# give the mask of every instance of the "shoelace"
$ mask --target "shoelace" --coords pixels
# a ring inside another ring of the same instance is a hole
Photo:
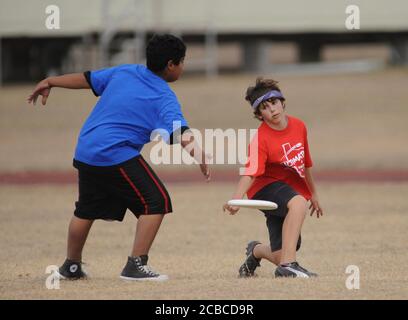
[[[153,270],[150,266],[146,265],[141,265],[138,267],[142,270],[141,271],[149,275],[150,276],[158,276],[159,274]]]
[[[139,270],[140,271],[150,276],[153,276],[156,277],[160,275],[152,269],[149,265],[142,265],[140,260],[134,260],[134,262],[136,266]]]

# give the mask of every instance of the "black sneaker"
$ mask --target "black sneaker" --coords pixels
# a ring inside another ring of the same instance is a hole
[[[152,270],[147,264],[148,256],[144,255],[139,257],[128,257],[128,260],[121,274],[120,278],[125,280],[142,281],[163,281],[168,280],[168,275],[162,275]]]
[[[75,280],[84,279],[88,277],[87,273],[83,270],[82,266],[83,262],[78,262],[67,259],[66,259],[63,265],[59,268],[58,273],[58,277],[63,280]]]
[[[260,263],[261,259],[255,258],[254,254],[253,256],[253,251],[256,245],[260,244],[260,242],[256,241],[252,241],[248,243],[246,250],[246,259],[239,269],[239,277],[243,278],[247,278],[256,276],[255,272],[256,268],[260,266]]]
[[[291,262],[293,263],[284,264],[277,267],[275,271],[275,277],[298,277],[305,278],[315,277],[319,276],[315,273],[311,272],[306,269],[302,267],[296,262]]]

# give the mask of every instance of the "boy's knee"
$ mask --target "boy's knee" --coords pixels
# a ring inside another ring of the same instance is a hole
[[[288,203],[288,209],[290,210],[295,209],[293,210],[305,211],[306,213],[307,205],[307,201],[304,197],[300,195],[297,195],[291,199]]]

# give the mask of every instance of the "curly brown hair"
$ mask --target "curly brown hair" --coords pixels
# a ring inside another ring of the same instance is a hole
[[[252,106],[255,101],[260,97],[272,90],[275,90],[281,92],[281,91],[278,85],[278,81],[271,79],[265,79],[262,77],[258,77],[256,80],[255,86],[252,86],[248,87],[246,92],[245,99]],[[261,104],[257,106],[257,108],[253,111],[255,119],[261,120],[260,115],[261,117],[260,108]],[[283,98],[279,98],[283,101],[282,102],[286,100]]]

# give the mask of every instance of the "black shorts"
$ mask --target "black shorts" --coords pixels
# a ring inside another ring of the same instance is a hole
[[[299,195],[295,190],[285,183],[277,181],[279,182],[274,182],[266,186],[256,193],[252,199],[272,201],[276,203],[279,207],[275,210],[261,210],[264,214],[266,218],[266,224],[268,229],[271,248],[272,252],[280,250],[282,247],[282,231],[284,220],[288,212],[287,204],[294,196]],[[299,237],[296,250],[299,250],[301,243],[301,235]]]
[[[122,221],[127,209],[130,209],[137,218],[143,214],[164,214],[172,212],[172,206],[170,197],[164,185],[141,155],[140,155],[117,165],[105,167],[93,166],[74,160],[73,166],[78,169],[79,183],[79,198],[76,204],[74,215],[79,218],[92,220],[96,219],[113,220]]]

